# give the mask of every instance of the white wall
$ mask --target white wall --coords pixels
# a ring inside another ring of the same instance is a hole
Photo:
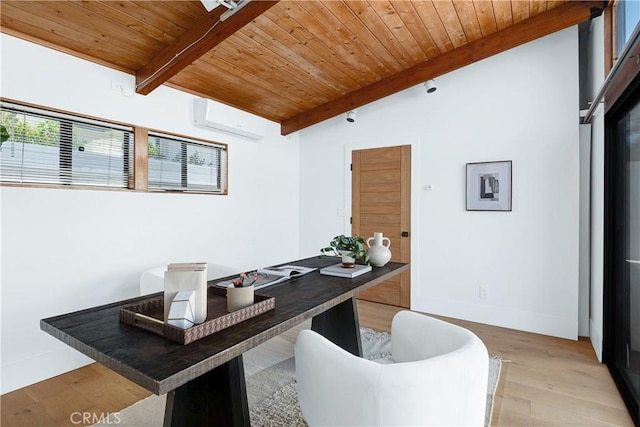
[[[591,239],[590,235],[591,229],[590,214],[591,168],[590,170],[591,156],[591,124],[581,124],[579,133],[580,137],[580,175],[579,236],[579,281],[578,330],[579,336],[589,337],[590,327],[590,288],[591,262],[590,258],[591,250]]]
[[[418,86],[360,108],[355,124],[347,124],[342,116],[300,132],[300,195],[301,256],[313,254],[336,234],[350,231],[346,219],[350,213],[349,177],[345,165],[351,149],[392,145],[412,144],[413,149],[412,208],[412,308],[421,311],[573,339],[578,336],[579,116],[578,82],[578,30],[573,27],[437,78],[438,90],[429,96]],[[513,212],[465,212],[465,163],[494,160],[513,160]],[[487,288],[487,299],[479,299],[479,286]],[[428,183],[435,187],[430,193],[423,189]]]
[[[591,123],[591,263],[590,327],[589,335],[597,356],[602,362],[603,318],[604,244],[604,110],[601,103],[595,111]],[[589,62],[590,66],[589,79],[590,98],[594,99],[605,78],[604,71],[604,18],[601,16],[592,20],[589,42]]]
[[[132,93],[134,77],[8,36],[2,35],[1,71],[2,97],[191,136],[229,143],[229,196],[1,187],[1,269],[2,394],[90,362],[87,358],[38,329],[40,319],[137,295],[139,274],[146,268],[174,261],[209,261],[245,269],[298,259],[298,137],[280,137],[278,124],[268,122],[268,136],[257,142],[192,127],[192,96],[166,87],[160,87],[150,95],[126,97],[118,90],[111,90],[111,81],[124,85],[126,94]]]

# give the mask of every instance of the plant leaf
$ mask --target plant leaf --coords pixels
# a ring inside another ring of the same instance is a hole
[[[10,135],[8,131],[5,126],[1,125],[0,126],[0,145],[4,142],[8,140],[10,137]]]

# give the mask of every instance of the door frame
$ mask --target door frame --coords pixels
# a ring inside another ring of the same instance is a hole
[[[628,86],[623,96],[605,114],[605,168],[604,223],[603,309],[603,361],[607,366],[632,418],[637,425],[640,421],[640,408],[632,393],[628,388],[623,374],[616,364],[616,357],[617,315],[620,311],[619,303],[620,291],[616,285],[623,279],[618,260],[622,254],[622,243],[620,239],[622,231],[623,223],[620,215],[624,196],[622,193],[623,179],[620,169],[622,161],[616,125],[619,118],[627,112],[640,101],[640,73]]]
[[[420,265],[417,260],[421,260],[419,243],[420,229],[420,192],[422,187],[421,183],[420,152],[421,140],[418,136],[397,138],[392,142],[376,142],[365,140],[348,142],[343,145],[344,171],[344,234],[351,235],[351,221],[352,211],[351,207],[352,197],[352,176],[351,171],[352,151],[357,150],[384,148],[408,145],[411,149],[411,240],[410,244],[411,252],[411,260],[410,277],[411,283],[410,294],[411,304],[413,308],[415,299],[420,296]],[[371,236],[360,236],[366,238]]]

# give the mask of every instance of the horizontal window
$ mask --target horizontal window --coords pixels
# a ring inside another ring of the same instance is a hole
[[[226,193],[227,167],[227,150],[225,145],[206,143],[154,132],[149,132],[148,141],[148,188],[158,190],[190,191],[220,193]]]
[[[10,183],[28,183],[85,186],[101,186],[127,188],[129,180],[133,155],[133,129],[128,127],[10,103],[2,102],[0,109],[0,124],[6,128],[10,138],[2,144],[0,151],[0,181]]]
[[[637,1],[616,1],[614,5],[615,9],[615,59],[619,58],[640,19],[640,3]]]

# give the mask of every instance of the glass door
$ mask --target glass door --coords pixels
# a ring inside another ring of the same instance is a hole
[[[636,94],[617,111],[610,122],[610,137],[607,142],[609,193],[610,225],[606,236],[609,253],[607,281],[608,311],[607,319],[609,323],[610,338],[606,344],[606,361],[636,423],[638,423],[640,394],[640,95],[640,90],[636,89]]]

